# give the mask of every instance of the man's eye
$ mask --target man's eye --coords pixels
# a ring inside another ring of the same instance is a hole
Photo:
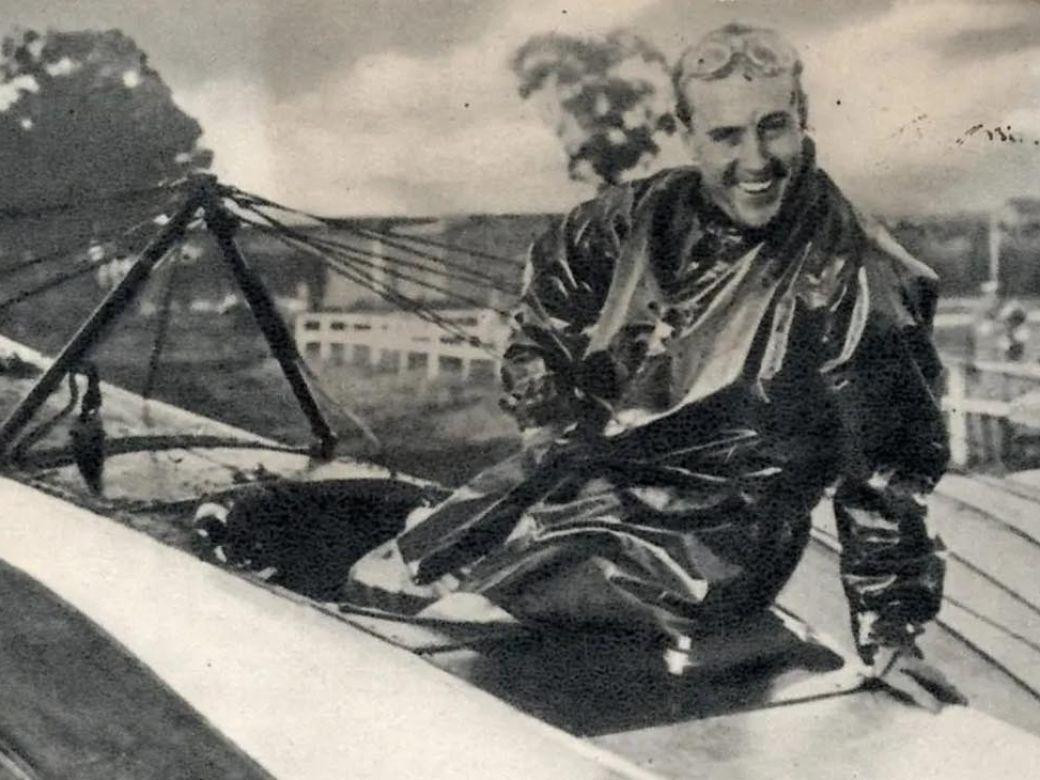
[[[789,127],[790,123],[788,116],[785,114],[775,114],[764,118],[759,124],[760,131],[766,133],[773,133],[785,131]]]
[[[741,136],[741,132],[740,128],[720,128],[709,132],[709,136],[713,142],[720,143],[733,146],[739,144]]]

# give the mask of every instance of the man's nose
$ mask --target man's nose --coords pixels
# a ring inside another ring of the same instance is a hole
[[[768,163],[768,159],[763,141],[756,133],[746,133],[740,148],[738,158],[741,166],[746,173],[760,173],[766,170]]]

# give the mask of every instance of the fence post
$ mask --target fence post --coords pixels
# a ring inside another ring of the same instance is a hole
[[[965,367],[960,362],[951,362],[947,369],[947,397],[949,422],[950,449],[952,464],[961,467],[968,465],[969,459],[969,440],[968,417],[964,407],[964,402],[967,396]]]

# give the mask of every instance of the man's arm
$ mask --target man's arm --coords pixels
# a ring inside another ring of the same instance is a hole
[[[932,340],[931,321],[934,304],[934,284],[919,278],[887,299],[887,311],[876,299],[864,319],[861,339],[849,362],[832,377],[844,432],[843,472],[833,500],[841,546],[841,578],[850,605],[854,635],[862,659],[873,665],[876,674],[897,687],[907,681],[925,689],[922,696],[943,700],[945,681],[938,673],[923,666],[915,639],[939,611],[942,596],[945,567],[941,540],[929,534],[927,498],[946,469],[949,456],[947,435],[940,406],[942,368]],[[890,295],[874,276],[872,289],[859,292],[877,298]]]
[[[603,376],[590,376],[589,365],[582,359],[588,340],[586,329],[596,321],[603,306],[627,226],[628,215],[623,198],[612,193],[576,208],[532,245],[528,256],[521,301],[514,311],[502,366],[503,408],[516,418],[527,445],[540,449],[573,423],[587,418],[598,391],[609,392]]]
[[[940,365],[926,324],[895,329],[868,322],[862,341],[837,396],[845,431],[844,471],[833,501],[841,546],[841,578],[850,603],[855,637],[860,654],[868,663],[879,646],[911,647],[921,628],[937,614],[941,601],[945,568],[941,541],[929,533],[927,499],[946,469],[949,445],[940,407]]]

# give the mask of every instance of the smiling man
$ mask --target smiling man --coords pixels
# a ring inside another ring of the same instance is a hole
[[[947,467],[948,451],[937,386],[942,371],[930,337],[936,277],[849,203],[815,161],[796,50],[773,31],[732,24],[711,33],[682,56],[673,78],[693,164],[612,189],[575,209],[533,246],[504,366],[505,402],[524,434],[523,453],[485,471],[438,506],[413,515],[405,533],[356,564],[347,588],[348,598],[416,612],[460,591],[479,595],[522,621],[649,628],[684,646],[688,638],[725,629],[767,608],[790,577],[809,539],[811,510],[826,496],[832,498],[842,547],[841,573],[858,650],[879,676],[930,707],[959,698],[940,673],[924,663],[915,639],[939,609],[944,572],[940,543],[926,531],[926,498]]]
[[[761,229],[776,217],[794,175],[802,168],[807,102],[800,83],[800,65],[794,51],[772,32],[732,26],[708,35],[701,44],[685,53],[676,72],[677,113],[687,132],[685,137],[700,173],[700,188],[705,199],[717,205],[735,224]],[[696,105],[697,121],[692,117]]]

